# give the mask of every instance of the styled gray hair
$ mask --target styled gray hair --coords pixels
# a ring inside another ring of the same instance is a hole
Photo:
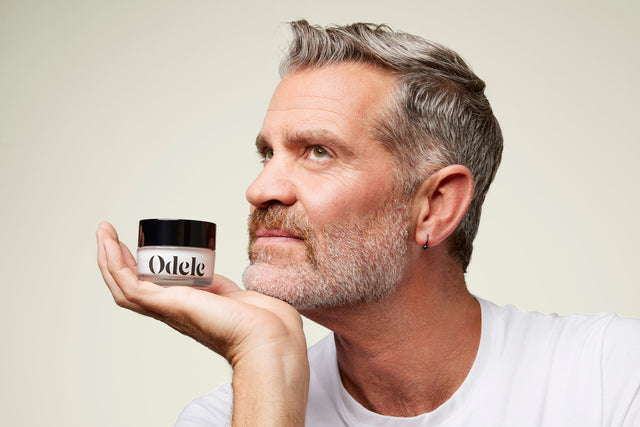
[[[280,66],[281,77],[297,70],[319,68],[343,62],[361,62],[389,72],[395,77],[396,83],[384,113],[371,128],[372,137],[381,143],[394,155],[402,190],[408,194],[413,194],[424,180],[437,170],[450,165],[459,164],[468,168],[474,177],[474,193],[471,203],[460,224],[448,239],[450,254],[459,260],[465,272],[470,261],[475,237],[478,229],[482,204],[499,165],[502,153],[502,132],[484,93],[485,83],[475,75],[463,59],[451,49],[410,34],[394,31],[387,26],[364,23],[328,27],[312,26],[305,19],[290,23],[294,35],[288,51]]]

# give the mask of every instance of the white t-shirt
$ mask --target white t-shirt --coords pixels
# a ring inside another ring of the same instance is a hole
[[[562,316],[522,312],[511,306],[500,307],[479,298],[482,311],[481,341],[474,364],[463,384],[450,399],[432,412],[408,418],[382,416],[366,409],[351,397],[342,385],[337,367],[335,343],[331,334],[309,349],[311,371],[309,396],[306,415],[306,425],[334,427],[345,426],[484,426],[562,426],[640,426],[640,320],[624,319],[612,314],[589,316],[576,315]],[[208,395],[195,400],[184,409],[177,422],[177,427],[230,426],[233,395],[228,383]]]

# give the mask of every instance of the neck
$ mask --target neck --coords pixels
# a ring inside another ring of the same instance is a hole
[[[481,324],[480,305],[467,290],[462,271],[448,268],[437,271],[424,265],[404,280],[392,296],[377,302],[305,312],[306,316],[334,331],[339,369],[344,387],[365,408],[384,415],[408,417],[432,411],[450,398],[463,382],[472,367],[479,345]]]

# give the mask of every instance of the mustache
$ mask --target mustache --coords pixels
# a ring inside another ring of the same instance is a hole
[[[299,238],[304,242],[307,257],[313,266],[317,267],[317,256],[316,252],[317,238],[314,228],[306,216],[294,212],[289,208],[282,205],[271,205],[265,208],[257,208],[250,213],[248,221],[249,239],[249,245],[248,252],[251,263],[258,258],[264,251],[254,246],[256,238],[256,231],[261,228],[272,229],[279,229],[287,231]]]
[[[256,231],[261,228],[272,229],[281,229],[289,232],[305,241],[310,240],[313,234],[313,228],[307,218],[302,215],[293,212],[287,207],[280,205],[272,205],[265,208],[257,208],[249,214],[248,226],[250,242],[254,242],[256,238]]]

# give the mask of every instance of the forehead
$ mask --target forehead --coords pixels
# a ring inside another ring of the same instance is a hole
[[[287,133],[321,130],[325,132],[336,134],[348,139],[352,139],[357,136],[363,137],[371,124],[382,112],[390,95],[394,80],[391,74],[368,65],[355,63],[342,63],[317,69],[294,71],[283,78],[273,96],[263,123],[261,134],[264,138],[277,138]]]

